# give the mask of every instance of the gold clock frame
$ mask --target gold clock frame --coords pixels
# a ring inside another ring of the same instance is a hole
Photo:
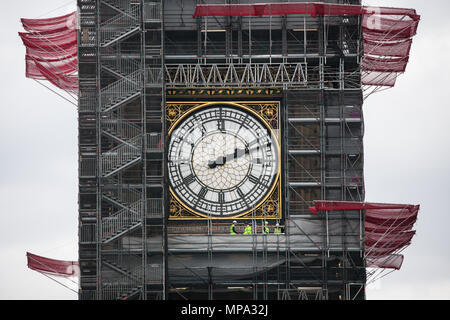
[[[185,221],[204,220],[209,219],[213,220],[262,219],[281,219],[282,215],[281,160],[281,124],[280,111],[281,105],[280,101],[239,101],[235,102],[227,101],[191,101],[189,102],[166,102],[166,114],[168,125],[168,134],[169,140],[173,131],[181,121],[192,113],[198,110],[215,105],[228,105],[242,109],[253,115],[257,118],[269,129],[276,142],[278,151],[278,170],[271,188],[264,197],[254,208],[232,216],[222,217],[209,215],[196,211],[191,208],[181,200],[177,196],[169,185],[169,220],[180,220]]]

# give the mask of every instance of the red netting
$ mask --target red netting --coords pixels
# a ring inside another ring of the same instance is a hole
[[[412,228],[417,220],[418,213],[420,206],[416,205],[371,203],[340,201],[314,201],[314,206],[309,209],[314,215],[321,211],[364,210],[364,215],[365,255],[368,267],[389,268],[400,269],[404,257],[397,254],[410,244],[416,232]]]
[[[76,94],[78,87],[78,69],[77,46],[76,13],[73,13],[59,17],[46,19],[22,19],[23,28],[29,32],[18,32],[26,48],[26,77],[38,80],[46,80],[61,89],[71,93]]]
[[[69,261],[55,260],[32,254],[27,252],[27,264],[30,269],[41,272],[57,276],[77,276],[79,273],[79,265],[77,261]]]

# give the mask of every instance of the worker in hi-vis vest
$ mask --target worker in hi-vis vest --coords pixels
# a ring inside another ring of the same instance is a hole
[[[248,223],[244,230],[244,235],[251,235],[252,233],[252,228]]]
[[[281,234],[281,228],[279,224],[280,223],[277,223],[275,228],[274,231],[275,234]]]
[[[268,222],[266,221],[264,226],[263,229],[263,234],[269,234],[270,231],[268,226]]]
[[[230,227],[230,235],[235,235],[237,234],[236,230],[235,226],[236,228],[237,221],[233,221],[232,225]]]

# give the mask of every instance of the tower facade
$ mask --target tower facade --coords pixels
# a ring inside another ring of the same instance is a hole
[[[78,0],[80,29],[78,39],[79,73],[79,231],[80,299],[365,299],[364,218],[359,211],[332,212],[313,216],[308,209],[315,200],[364,201],[363,158],[363,122],[360,62],[362,57],[361,15],[280,14],[270,5],[263,9],[245,1],[228,1],[218,7],[210,6],[215,1],[167,1]],[[332,4],[361,5],[357,1],[324,1]],[[235,14],[233,5],[241,5],[249,14]],[[231,234],[230,227],[235,220],[235,234]]]

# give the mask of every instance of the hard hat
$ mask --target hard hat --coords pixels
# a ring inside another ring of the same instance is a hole
[[[235,221],[234,219],[233,223],[237,223],[236,219]]]
[[[279,223],[276,223],[276,226],[279,226]]]
[[[266,224],[268,224],[267,220],[265,223]]]

